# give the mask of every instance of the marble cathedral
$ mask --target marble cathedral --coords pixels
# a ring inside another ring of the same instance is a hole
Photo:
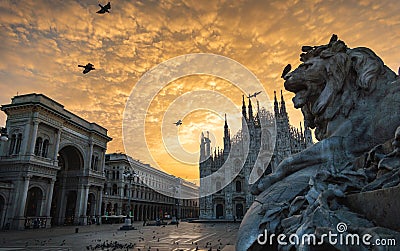
[[[274,99],[274,114],[265,110],[264,108],[260,109],[257,102],[257,113],[253,114],[253,107],[249,98],[247,109],[243,95],[242,114],[242,129],[235,135],[231,137],[227,119],[225,116],[224,135],[224,148],[220,150],[214,149],[213,153],[210,144],[211,143],[209,135],[202,135],[200,147],[200,161],[199,166],[201,178],[214,174],[211,182],[206,183],[201,179],[200,184],[200,194],[208,194],[204,191],[208,189],[212,185],[215,193],[200,198],[200,219],[224,219],[229,220],[242,218],[254,200],[254,196],[250,192],[249,178],[254,174],[261,175],[266,175],[272,172],[277,165],[285,158],[301,151],[313,144],[310,130],[306,124],[303,131],[300,124],[300,130],[290,125],[285,103],[283,96],[281,91],[281,101],[278,102],[275,92]],[[232,174],[223,174],[218,171],[227,160],[229,155],[229,161],[228,165],[233,165],[231,170],[237,173],[237,176],[229,183],[224,180]],[[276,136],[273,135],[276,124]],[[248,153],[246,159],[246,149],[243,148],[248,148]],[[243,142],[248,141],[247,145]],[[275,148],[273,143],[275,139]],[[252,171],[254,167],[255,173]]]

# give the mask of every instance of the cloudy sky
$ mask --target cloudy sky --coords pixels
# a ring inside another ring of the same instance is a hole
[[[109,143],[108,152],[125,151],[122,138],[122,121],[127,100],[136,84],[147,71],[169,59],[191,53],[212,53],[233,59],[247,68],[259,79],[271,99],[274,91],[282,89],[283,81],[279,78],[285,64],[299,65],[300,46],[326,44],[333,32],[350,47],[366,46],[372,48],[393,71],[398,71],[400,50],[400,6],[396,0],[361,0],[301,1],[237,0],[233,1],[195,0],[159,0],[112,1],[110,13],[102,15],[97,14],[99,1],[46,0],[24,1],[12,1],[2,0],[0,6],[0,104],[7,104],[15,94],[42,93],[63,104],[65,108],[90,121],[94,121],[108,129],[113,141]],[[161,124],[166,110],[179,97],[188,92],[202,89],[216,91],[232,99],[235,104],[241,104],[241,93],[230,87],[230,83],[220,78],[208,76],[187,76],[172,82],[151,100],[146,117],[146,140],[154,159],[163,169],[185,178],[196,178],[198,174],[198,164],[183,164],[172,157],[167,156],[160,137]],[[193,101],[193,112],[184,116],[184,125],[176,132],[182,145],[188,152],[195,152],[198,147],[199,134],[203,129],[212,130],[218,141],[215,145],[221,145],[223,118],[214,112],[195,109],[202,105]],[[298,126],[301,119],[300,113],[294,110],[290,101],[292,94],[284,92],[292,125]],[[77,64],[94,63],[96,70],[84,76]],[[149,159],[138,151],[133,157],[149,163]],[[6,117],[3,112],[0,116],[0,125],[4,125]]]

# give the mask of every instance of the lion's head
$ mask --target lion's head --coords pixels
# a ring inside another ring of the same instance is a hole
[[[369,96],[376,90],[376,84],[387,83],[392,81],[396,78],[396,74],[384,65],[383,61],[371,50],[363,47],[351,49],[347,47],[343,41],[339,40],[331,40],[330,44],[318,46],[302,46],[303,53],[299,56],[302,63],[293,71],[284,76],[285,81],[284,85],[286,90],[293,92],[296,94],[293,100],[295,108],[301,108],[307,125],[311,128],[316,128],[315,132],[317,139],[321,140],[330,136],[327,127],[328,123],[334,120],[338,117],[347,118],[352,110],[356,108],[357,99]]]

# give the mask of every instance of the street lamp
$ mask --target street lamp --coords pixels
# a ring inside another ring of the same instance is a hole
[[[174,197],[175,200],[174,205],[175,210],[176,208],[175,221],[177,222],[180,217],[180,196],[176,196],[176,198],[175,199],[175,194],[178,194],[178,192],[180,188],[180,186],[173,186],[168,189],[173,189]],[[171,221],[174,222],[174,221],[175,220]]]
[[[124,178],[128,180],[128,204],[127,208],[128,208],[126,217],[124,225],[119,229],[124,230],[130,230],[135,229],[132,225],[132,223],[130,215],[131,194],[131,184],[135,177],[139,177],[139,175],[134,172],[136,171],[133,171],[125,170],[123,174]]]
[[[4,142],[8,141],[8,135],[7,128],[5,127],[1,127],[1,133],[0,140]]]

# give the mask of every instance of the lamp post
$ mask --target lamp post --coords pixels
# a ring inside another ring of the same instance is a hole
[[[128,208],[126,217],[124,225],[121,228],[120,226],[120,230],[131,230],[135,229],[132,225],[132,223],[130,215],[131,194],[131,185],[134,178],[135,177],[140,177],[133,171],[125,170],[123,174],[124,178],[128,180],[128,204],[127,208]]]
[[[177,223],[178,219],[180,219],[180,195],[176,196],[176,193],[177,195],[180,188],[180,186],[173,186],[169,188],[173,190],[174,197],[175,199],[174,206],[175,210],[174,211],[176,210],[176,215],[174,212],[175,220],[177,222],[174,222],[174,218],[171,223]]]
[[[8,135],[7,128],[5,127],[0,127],[1,134],[0,139],[0,140],[4,142],[8,141]]]

